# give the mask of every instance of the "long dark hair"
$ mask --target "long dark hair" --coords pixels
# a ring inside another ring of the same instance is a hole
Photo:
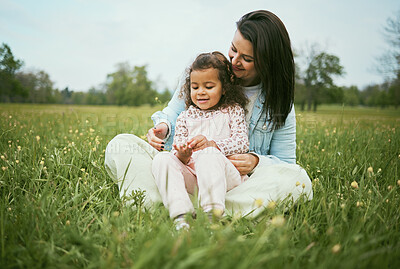
[[[283,126],[288,115],[292,108],[294,99],[295,68],[290,39],[287,31],[281,20],[274,14],[265,10],[259,10],[244,15],[237,23],[237,28],[244,38],[252,43],[253,47],[254,60],[255,68],[261,80],[265,97],[265,102],[263,106],[264,112],[268,112],[269,116],[268,120],[273,123],[273,128],[277,129]]]
[[[237,104],[241,106],[245,111],[245,107],[248,101],[244,93],[243,88],[239,84],[235,75],[232,70],[232,66],[229,60],[220,52],[215,51],[210,53],[203,53],[197,56],[197,57],[192,64],[186,71],[185,81],[180,93],[180,97],[183,97],[187,108],[191,105],[195,106],[191,99],[191,93],[190,95],[191,87],[190,74],[195,70],[203,70],[213,68],[218,71],[218,77],[222,84],[223,94],[218,104],[214,109],[222,107],[224,108],[230,106]]]

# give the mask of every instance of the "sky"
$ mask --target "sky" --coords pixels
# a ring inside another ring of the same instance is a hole
[[[361,89],[368,85],[383,82],[383,75],[376,71],[378,64],[378,59],[388,47],[383,34],[387,18],[395,16],[400,9],[400,2],[396,0],[337,0],[333,1],[315,0],[176,0],[53,0],[0,0],[0,43],[5,43],[10,46],[15,57],[24,61],[24,71],[43,70],[49,74],[56,87],[60,89],[68,88],[75,91],[86,91],[92,87],[98,87],[106,81],[107,75],[116,71],[118,63],[128,62],[132,66],[147,65],[148,76],[154,82],[157,89],[161,91],[168,87],[172,92],[176,88],[185,70],[199,53],[218,50],[226,55],[236,29],[236,21],[243,15],[254,10],[265,9],[273,12],[283,21],[289,33],[293,48],[300,56],[295,60],[304,71],[304,57],[311,46],[316,43],[319,49],[339,57],[346,73],[343,77],[335,79],[335,83],[340,86],[357,86]]]

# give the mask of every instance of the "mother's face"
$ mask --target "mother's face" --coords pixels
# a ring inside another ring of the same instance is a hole
[[[230,59],[232,63],[234,73],[242,82],[242,86],[252,86],[256,85],[260,83],[260,79],[255,68],[254,62],[253,47],[252,43],[243,37],[239,30],[237,30],[234,35],[233,40],[228,53]]]

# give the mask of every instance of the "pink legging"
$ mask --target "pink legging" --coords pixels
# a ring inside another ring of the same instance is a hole
[[[194,210],[189,194],[194,194],[198,189],[198,196],[200,204],[204,211],[208,211],[214,208],[225,210],[225,196],[226,192],[241,184],[247,177],[241,177],[238,171],[228,159],[218,149],[210,147],[193,153],[192,158],[188,165],[183,164],[175,155],[169,152],[160,152],[154,158],[152,164],[152,171],[163,202],[170,213],[170,217],[173,218],[182,214],[193,212]]]

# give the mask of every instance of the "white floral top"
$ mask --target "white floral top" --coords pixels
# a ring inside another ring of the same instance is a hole
[[[196,107],[191,106],[180,114],[176,120],[176,124],[174,140],[174,144],[186,144],[188,140],[198,135],[204,135],[209,140],[215,141],[220,151],[225,155],[239,154],[248,152],[249,148],[249,144],[245,115],[243,108],[238,105],[234,105],[227,108],[215,110],[202,110]]]

